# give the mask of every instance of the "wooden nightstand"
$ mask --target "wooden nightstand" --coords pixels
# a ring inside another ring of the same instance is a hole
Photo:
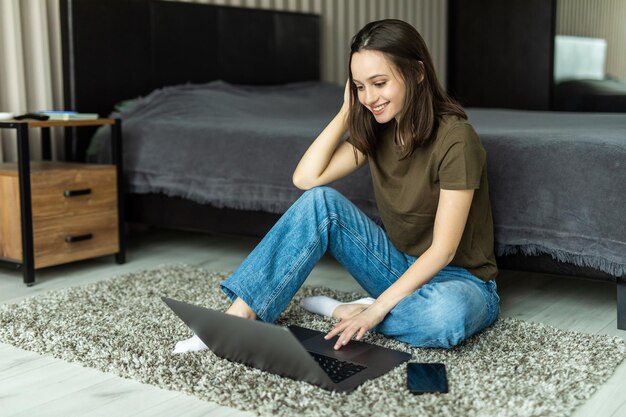
[[[0,265],[22,268],[24,283],[31,286],[35,281],[35,269],[94,257],[114,254],[118,263],[125,263],[124,222],[122,177],[121,124],[119,118],[75,121],[0,121],[0,128],[17,129],[18,153],[18,162],[0,164]],[[44,156],[49,156],[49,128],[55,127],[102,126],[110,124],[113,165],[58,162],[45,161],[31,163],[29,157],[28,128],[42,128]]]

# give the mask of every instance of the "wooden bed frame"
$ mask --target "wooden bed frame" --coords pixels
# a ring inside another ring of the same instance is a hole
[[[118,102],[147,94],[156,88],[189,82],[202,83],[220,79],[233,83],[263,85],[320,79],[320,19],[318,15],[155,0],[61,0],[61,11],[65,105],[67,109],[108,115]],[[220,209],[178,198],[152,194],[143,195],[129,194],[126,199],[126,217],[128,222],[166,228],[263,236],[281,215],[271,213]],[[601,271],[558,262],[547,256],[516,256],[498,257],[498,264],[501,268],[576,276],[617,283],[618,296],[618,328],[626,330],[626,277],[615,277]],[[86,148],[93,132],[82,130],[78,132],[66,131],[66,160],[84,160]]]

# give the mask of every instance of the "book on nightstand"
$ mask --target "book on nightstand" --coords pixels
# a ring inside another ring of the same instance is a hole
[[[43,111],[38,113],[49,116],[49,120],[66,120],[64,121],[73,120],[94,120],[99,118],[99,115],[96,113],[80,113],[72,111]]]

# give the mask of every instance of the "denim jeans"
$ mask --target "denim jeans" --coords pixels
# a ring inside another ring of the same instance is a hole
[[[239,297],[265,322],[274,322],[287,306],[321,257],[328,251],[343,265],[372,298],[376,298],[397,280],[417,258],[404,253],[393,246],[383,229],[375,223],[340,193],[329,187],[317,187],[307,191],[293,204],[231,276],[220,284],[232,301]],[[491,325],[499,315],[499,301],[494,280],[486,282],[474,276],[464,268],[447,265],[427,283],[398,303],[374,330],[388,336],[417,347],[453,347],[465,339]]]

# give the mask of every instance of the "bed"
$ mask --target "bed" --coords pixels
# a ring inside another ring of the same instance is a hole
[[[206,231],[263,235],[302,192],[291,184],[291,175],[302,153],[337,110],[343,97],[341,87],[319,81],[319,16],[150,0],[114,3],[95,0],[91,2],[62,2],[63,15],[64,71],[68,108],[108,114],[119,104],[114,114],[122,119],[124,134],[124,161],[128,220],[142,224]],[[487,150],[491,200],[493,208],[498,262],[501,267],[574,275],[615,282],[618,289],[618,328],[626,328],[626,227],[623,219],[626,194],[626,116],[617,114],[584,114],[510,111],[493,109],[468,109],[469,117]],[[333,185],[374,219],[378,220],[368,169],[362,169]],[[91,158],[106,160],[106,149],[97,133],[89,149]],[[67,140],[77,157],[89,138],[73,136]],[[121,48],[110,39],[134,39]],[[216,27],[208,43],[203,32]],[[119,29],[112,35],[108,25],[115,21]],[[91,84],[84,74],[101,82]]]
[[[600,79],[586,79],[566,80],[556,83],[554,89],[554,109],[561,111],[592,112],[617,112],[626,113],[626,81],[618,78],[607,77]]]

